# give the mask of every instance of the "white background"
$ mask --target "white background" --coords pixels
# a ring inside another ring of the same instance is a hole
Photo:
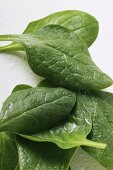
[[[90,49],[91,54],[93,59],[99,67],[113,78],[113,0],[0,0],[0,34],[18,33],[22,33],[26,26],[30,21],[36,20],[49,14],[57,11],[69,9],[82,10],[87,12],[93,15],[98,19],[100,27],[99,35],[96,41]],[[4,54],[0,54],[0,108],[2,103],[5,99],[10,93],[13,87],[17,84],[22,83],[26,83],[35,86],[39,80],[39,79],[30,69],[26,61],[21,58],[14,55]],[[107,90],[113,92],[113,87],[111,87]],[[4,44],[0,42],[0,45]]]

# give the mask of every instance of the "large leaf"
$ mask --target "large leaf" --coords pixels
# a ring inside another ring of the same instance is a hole
[[[102,89],[112,85],[113,81],[110,77],[103,73],[95,64],[92,60],[90,56],[86,45],[82,39],[77,35],[74,34],[65,28],[60,26],[50,25],[52,26],[47,26],[33,34],[14,35],[10,35],[0,36],[0,40],[10,40],[19,42],[23,45],[25,49],[27,54],[28,62],[32,70],[37,74],[44,77],[58,85],[71,89],[75,90],[77,88],[94,89]]]
[[[86,103],[91,99],[85,96],[81,96],[80,92],[79,94],[78,92],[77,98],[77,102],[76,106],[73,110],[73,113],[63,122],[54,127],[44,131],[29,136],[27,135],[21,135],[24,137],[31,140],[36,141],[43,142],[45,141],[54,143],[60,147],[64,149],[76,147],[82,145],[83,145],[100,148],[105,148],[106,145],[104,144],[94,142],[86,139],[87,135],[90,133],[92,126],[91,114],[90,113],[86,106]]]
[[[90,101],[88,102],[87,103],[86,107],[88,107],[90,112],[91,114],[92,112],[92,117],[93,125],[91,134],[89,135],[89,139],[100,142],[100,141],[106,143],[107,145],[106,149],[102,150],[98,149],[94,149],[89,147],[83,148],[93,157],[102,165],[109,170],[113,169],[113,94],[112,94],[105,92],[96,92],[94,93],[86,93],[85,95],[89,96]]]
[[[18,133],[27,134],[40,131],[48,128],[65,118],[68,114],[69,115],[76,101],[76,95],[75,93],[63,88],[57,88],[41,87],[37,87],[35,88],[25,89],[12,93],[4,103],[2,109],[0,116],[0,131],[12,131]]]
[[[47,170],[45,169],[52,170],[68,170],[69,165],[74,153],[76,149],[63,150],[59,148],[53,144],[47,143],[38,143],[29,141],[21,138],[17,136],[16,139],[16,144],[15,141],[15,136],[5,132],[1,132],[3,133],[0,133],[0,158],[0,163],[1,161],[0,168],[2,170],[32,170]],[[21,89],[26,89],[31,88],[30,86],[26,85],[18,85],[14,88],[13,92],[23,90]],[[61,158],[62,156],[62,160]]]
[[[82,38],[83,38],[86,43],[87,43],[88,47],[94,42],[98,34],[98,23],[96,19],[92,16],[87,13],[81,11],[73,10],[68,10],[70,11],[65,11],[57,12],[39,20],[29,23],[27,27],[23,33],[31,33],[37,31],[41,28],[48,25],[53,24],[57,24],[65,27],[76,33]],[[0,51],[12,51],[23,50],[23,48],[20,44],[16,43],[13,43],[7,46],[3,47],[2,48],[1,46]]]
[[[12,134],[3,132],[1,133],[0,134],[0,170],[19,170],[17,169],[18,165],[18,158],[16,145],[15,140],[15,136]]]

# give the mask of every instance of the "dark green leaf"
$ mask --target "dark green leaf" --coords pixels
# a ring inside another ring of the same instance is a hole
[[[94,42],[98,34],[98,23],[96,19],[92,16],[87,13],[80,11],[74,10],[70,10],[68,11],[63,11],[54,13],[46,17],[36,21],[34,21],[28,24],[27,28],[25,29],[24,34],[27,33],[31,33],[37,31],[43,27],[52,24],[57,24],[63,26],[76,33],[82,38],[83,38],[86,43],[87,43],[88,47]],[[13,43],[7,46],[3,47],[2,48],[1,46],[0,51],[13,51],[24,50],[22,46],[21,45],[16,43]]]
[[[74,34],[65,28],[57,25],[50,25],[52,26],[47,26],[33,34],[13,35],[0,36],[0,40],[10,40],[19,42],[23,45],[26,50],[27,55],[28,59],[28,62],[32,70],[37,74],[46,78],[55,84],[71,89],[76,90],[76,88],[87,89],[102,89],[107,87],[113,84],[113,80],[99,69],[92,60],[90,56],[86,45],[82,39],[77,35]]]
[[[12,93],[4,103],[0,116],[0,130],[3,131],[12,131],[18,133],[27,134],[40,131],[48,128],[65,118],[68,114],[69,115],[76,101],[76,94],[66,89],[62,88],[58,88],[40,87],[36,87],[38,88],[33,88],[22,90]]]
[[[44,141],[55,143],[57,145],[61,148],[65,149],[75,147],[82,145],[90,146],[95,147],[101,148],[105,148],[106,145],[104,144],[94,142],[86,139],[87,135],[90,133],[92,126],[91,115],[89,111],[87,109],[85,105],[86,102],[88,102],[89,98],[85,96],[84,97],[79,94],[77,96],[77,102],[76,106],[73,110],[73,114],[69,116],[70,117],[63,122],[54,127],[36,134],[30,136],[22,135],[24,137],[28,139],[41,142]]]
[[[48,143],[38,143],[30,142],[21,138],[17,137],[17,143],[20,163],[19,164],[19,168],[21,168],[21,170],[29,170],[29,168],[37,168],[41,170],[45,169],[45,170],[49,168],[49,169],[54,170],[54,169],[63,170],[67,170],[74,153],[76,149],[64,150],[62,150],[56,146],[52,144]],[[27,86],[29,85],[17,85],[14,89],[16,90],[14,91],[22,90],[29,87]],[[49,87],[50,85],[50,83],[46,80],[42,81],[41,81],[39,86],[44,86]],[[26,148],[25,150],[23,149]],[[28,158],[29,155],[29,160]],[[60,158],[62,157],[63,159]],[[36,149],[35,147],[36,145]]]
[[[53,144],[49,143],[40,143],[31,141],[18,137],[17,138],[17,145],[18,149],[20,170],[68,170],[69,165],[72,157],[75,151],[75,149],[63,150],[59,148]]]
[[[76,149],[64,150],[63,150],[52,144],[48,143],[44,143],[32,142],[28,140],[23,139],[19,137],[16,138],[16,143],[15,141],[15,137],[13,134],[5,133],[7,132],[3,132],[1,133],[0,134],[0,170],[57,170],[68,170],[69,165],[72,157],[75,152]]]
[[[90,102],[87,102],[87,103],[86,107],[90,107],[89,108],[90,113],[92,113],[92,117],[93,125],[91,134],[89,135],[89,139],[100,142],[106,143],[107,145],[106,149],[102,150],[98,149],[93,149],[89,147],[83,148],[93,157],[102,165],[109,170],[112,170],[113,168],[113,94],[112,94],[105,92],[98,92],[97,93],[93,93],[89,94],[89,93],[85,94],[90,97]]]
[[[0,170],[18,170],[18,158],[16,145],[15,140],[15,138],[13,134],[3,132],[1,133],[0,134]]]

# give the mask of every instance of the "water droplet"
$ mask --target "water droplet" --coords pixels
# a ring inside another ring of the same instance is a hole
[[[12,110],[14,105],[11,101],[9,104],[9,109]]]
[[[91,122],[89,122],[89,121],[86,117],[85,120],[90,126]]]

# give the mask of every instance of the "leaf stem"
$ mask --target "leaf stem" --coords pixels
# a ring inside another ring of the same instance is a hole
[[[107,145],[107,144],[97,142],[86,139],[83,143],[85,144],[82,144],[86,146],[93,147],[103,149],[105,149]]]
[[[13,41],[13,40],[16,35],[12,35],[8,34],[10,35],[0,35],[0,41]]]
[[[18,35],[0,35],[0,41],[17,41],[15,42],[5,46],[0,47],[0,52],[6,52],[9,51],[7,52],[18,51],[24,51],[24,49],[22,45],[18,43],[17,44],[18,39]]]
[[[11,43],[11,44],[4,46],[0,47],[0,52],[6,52],[9,51],[7,52],[18,51],[24,51],[23,45],[22,47],[20,44],[16,43]]]

